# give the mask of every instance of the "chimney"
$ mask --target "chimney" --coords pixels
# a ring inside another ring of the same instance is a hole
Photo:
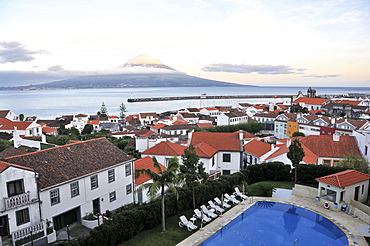
[[[340,134],[336,133],[334,134],[333,135],[333,141],[339,142],[340,140]]]
[[[275,147],[275,145],[273,144],[271,144],[271,152]]]
[[[46,137],[43,133],[41,136],[42,141],[40,142],[42,143],[46,143]]]
[[[292,140],[289,138],[288,138],[286,143],[286,147],[289,148],[291,144]]]
[[[244,132],[243,130],[239,130],[239,135],[240,147],[240,151],[243,152],[244,150]]]
[[[336,121],[336,119],[335,118],[331,118],[331,124],[334,125]]]
[[[17,148],[21,146],[21,139],[17,130],[17,127],[14,127],[13,136],[13,144],[14,148]]]

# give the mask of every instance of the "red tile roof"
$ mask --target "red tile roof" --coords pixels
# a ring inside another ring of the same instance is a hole
[[[138,120],[139,119],[139,115],[128,115],[125,120],[128,121]]]
[[[148,137],[156,133],[152,131],[148,131],[144,133],[139,136],[140,137]]]
[[[101,120],[89,120],[88,119],[87,124],[94,125],[99,125],[100,121]]]
[[[165,126],[166,126],[168,125],[161,123],[159,123],[155,125],[150,127],[152,129],[158,130],[159,129]]]
[[[154,164],[151,157],[150,156],[146,156],[146,157],[134,161],[134,168],[135,170],[144,169],[149,169],[154,172],[158,174],[159,174],[158,169],[154,167]],[[150,177],[144,174],[143,174],[136,178],[135,180],[135,184],[138,185],[142,184],[150,180]],[[158,163],[161,168],[162,171],[166,170],[167,168],[161,164],[159,163]]]
[[[197,123],[198,127],[201,128],[205,128],[211,127],[215,126],[211,123]]]
[[[292,102],[295,103],[302,103],[316,105],[321,105],[326,102],[330,100],[329,99],[319,98],[311,98],[305,97],[301,97]]]
[[[370,175],[362,173],[358,171],[354,170],[347,170],[338,173],[322,177],[315,179],[320,182],[321,182],[338,187],[344,187],[364,181],[370,179]]]
[[[178,144],[165,141],[163,141],[148,149],[142,152],[142,154],[147,155],[156,155],[175,156],[180,156],[184,154],[184,149],[185,151],[186,147]]]
[[[42,132],[45,133],[57,132],[57,129],[46,126],[45,125],[42,129]]]
[[[335,100],[331,100],[336,103],[340,103],[354,105],[358,105],[362,102],[360,101],[354,100],[338,99],[333,99]]]
[[[339,141],[333,141],[333,136],[329,135],[312,135],[304,137],[300,140],[301,144],[306,146],[309,149],[316,155],[320,157],[332,157],[343,158],[349,154],[353,154],[357,156],[361,156],[356,140],[353,136],[340,136]]]
[[[33,171],[35,171],[31,168],[30,168],[23,166],[19,165],[6,162],[2,161],[0,161],[0,172],[1,172],[8,168],[9,167],[15,167],[23,169],[25,169]]]
[[[196,154],[200,157],[210,158],[216,154],[217,152],[217,150],[211,146],[206,143],[202,142],[194,146]]]
[[[191,144],[194,146],[200,143],[206,143],[214,148],[219,151],[240,151],[240,149],[239,132],[231,133],[209,132],[194,132],[192,133]]]
[[[244,151],[257,157],[260,157],[265,154],[269,151],[271,150],[272,145],[255,139],[251,140],[251,141],[244,145]]]
[[[8,120],[10,119],[5,118],[1,118],[0,121],[0,129],[7,130],[14,130],[14,129],[16,126],[18,130],[25,130],[34,122],[15,122]]]

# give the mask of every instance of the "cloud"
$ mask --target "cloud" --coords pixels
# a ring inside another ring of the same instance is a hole
[[[7,42],[3,41],[4,42],[0,42],[0,47],[4,48],[0,50],[0,63],[8,63],[23,62],[27,62],[31,61],[35,59],[33,55],[40,54],[49,54],[48,52],[44,50],[40,50],[32,51],[25,48],[21,43],[14,41]]]
[[[337,77],[342,76],[337,74],[335,75],[322,75],[312,74],[310,75],[305,75],[301,77],[309,77],[320,78],[324,78]]]
[[[302,74],[305,69],[301,69],[293,68],[289,66],[281,65],[274,66],[274,65],[248,65],[240,64],[242,65],[227,64],[221,63],[219,64],[213,64],[206,66],[202,68],[202,71],[211,72],[218,72],[241,73],[252,73],[254,72],[260,74]]]

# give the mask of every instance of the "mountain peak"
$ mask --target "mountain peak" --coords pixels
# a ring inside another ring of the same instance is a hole
[[[139,55],[134,58],[130,60],[126,63],[125,62],[124,67],[140,67],[153,68],[157,68],[171,70],[176,71],[176,70],[168,66],[163,64],[162,62],[155,58],[144,55]]]

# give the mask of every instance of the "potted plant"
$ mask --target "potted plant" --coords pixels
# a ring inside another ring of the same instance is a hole
[[[98,216],[94,215],[93,212],[89,212],[91,213],[86,213],[86,214],[82,219],[82,225],[88,228],[92,229],[97,226],[99,225]]]
[[[56,240],[56,232],[51,225],[53,223],[47,219],[46,220],[46,227],[47,237],[47,241],[49,244],[55,242]]]

